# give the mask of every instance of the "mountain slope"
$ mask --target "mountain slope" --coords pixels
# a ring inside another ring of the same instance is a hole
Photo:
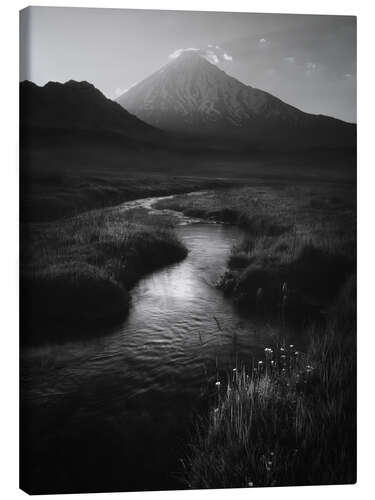
[[[100,137],[116,137],[120,140],[138,140],[158,139],[164,134],[126,111],[117,103],[106,98],[101,92],[88,82],[77,82],[72,80],[63,84],[54,82],[49,82],[42,88],[29,81],[20,82],[20,118],[21,130],[43,131],[50,135],[54,132],[62,134],[71,134]]]
[[[240,140],[261,148],[272,146],[293,149],[312,147],[331,147],[354,146],[356,126],[325,116],[305,113],[266,92],[250,87],[231,77],[199,55],[192,52],[186,52],[120,96],[116,101],[121,105],[147,123],[167,131],[200,135],[207,135]]]

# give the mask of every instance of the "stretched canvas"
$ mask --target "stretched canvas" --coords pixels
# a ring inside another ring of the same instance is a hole
[[[247,488],[355,483],[356,475],[356,18],[346,16],[30,7],[20,13],[20,233],[21,239],[20,282],[20,487],[28,493],[41,494],[217,488]]]

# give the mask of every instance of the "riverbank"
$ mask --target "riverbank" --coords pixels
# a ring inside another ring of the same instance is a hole
[[[179,223],[173,230],[189,251],[185,259],[146,275],[131,289],[131,306],[125,319],[109,326],[105,323],[92,334],[93,327],[84,329],[63,342],[51,342],[23,349],[21,362],[22,404],[28,418],[24,423],[25,455],[23,482],[34,493],[70,492],[87,491],[88,486],[99,491],[153,490],[177,489],[185,486],[180,481],[181,464],[192,423],[206,388],[206,374],[214,371],[216,360],[220,366],[232,366],[234,331],[241,349],[241,356],[248,359],[256,352],[260,356],[264,340],[272,334],[272,328],[254,325],[251,319],[240,316],[238,309],[213,285],[224,269],[233,242],[241,237],[241,231],[229,225],[190,223],[178,216]],[[215,318],[228,330],[228,336],[219,333]],[[149,206],[150,200],[140,204]],[[56,456],[55,449],[62,451]]]
[[[291,186],[286,183],[263,184],[210,192],[191,196],[180,195],[173,198],[160,201],[156,207],[180,210],[185,214],[237,225],[243,228],[246,235],[241,242],[234,245],[227,265],[227,270],[220,281],[219,287],[242,307],[259,314],[278,314],[284,318],[303,315],[314,316],[324,311],[329,307],[347,278],[355,269],[355,241],[356,225],[354,188],[345,184],[315,183],[302,183]]]
[[[282,344],[266,347],[264,358],[247,366],[235,367],[227,382],[216,380],[217,395],[211,396],[212,404],[208,418],[203,421],[193,439],[190,456],[185,460],[185,480],[190,488],[218,488],[342,484],[356,483],[356,280],[352,276],[345,285],[331,311],[324,331],[313,331],[310,346],[305,354],[300,353],[295,346]]]
[[[287,332],[290,321],[298,317],[298,323],[293,323],[301,339],[310,339],[304,353],[299,351],[298,339],[292,346],[280,337],[274,344],[264,346],[264,357],[234,365],[228,375],[217,370],[217,377],[206,397],[210,409],[205,416],[200,415],[198,429],[192,436],[190,452],[185,459],[184,481],[191,488],[216,488],[354,483],[356,479],[356,259],[355,247],[356,227],[356,202],[355,187],[341,184],[314,183],[289,186],[285,183],[249,186],[159,201],[158,207],[179,210],[185,214],[241,226],[246,234],[242,241],[234,244],[226,268],[218,286],[239,305],[268,322],[273,315]]]
[[[295,419],[296,384],[288,386],[293,378],[272,379],[266,401],[262,403],[263,392],[255,392],[253,413],[245,413],[250,406],[235,406],[248,398],[250,388],[246,385],[238,400],[234,397],[219,409],[215,382],[220,382],[220,402],[224,403],[227,392],[225,371],[239,378],[242,365],[251,377],[252,360],[262,360],[263,347],[275,349],[272,339],[279,338],[279,323],[267,315],[260,318],[246,314],[214,286],[237,250],[230,251],[231,246],[241,238],[243,232],[228,224],[188,224],[178,226],[176,232],[189,250],[188,258],[176,266],[169,267],[143,279],[132,291],[133,303],[127,321],[113,327],[107,335],[91,337],[89,341],[67,342],[63,348],[59,344],[59,333],[69,331],[74,340],[75,327],[59,328],[65,318],[51,322],[53,331],[44,330],[44,339],[53,338],[53,343],[25,350],[25,365],[22,370],[23,406],[32,419],[32,434],[28,423],[24,484],[35,493],[86,491],[89,485],[99,491],[114,491],[203,487],[216,477],[218,466],[226,483],[258,486],[268,479],[263,450],[254,430],[261,423],[276,425],[280,436],[274,436],[272,427],[263,427],[261,438],[269,432],[277,446],[276,451],[266,442],[273,454],[284,448],[286,455],[279,453],[278,466],[284,458],[290,460],[285,481],[292,481],[291,430],[290,420],[282,435],[282,418]],[[152,255],[152,244],[139,248],[131,245],[134,236],[140,233],[142,241],[153,242],[154,231],[175,234],[167,213],[161,214],[135,203],[130,210],[110,209],[87,213],[58,223],[34,225],[27,252],[32,255],[26,270],[32,271],[34,262],[37,272],[42,274],[45,248],[51,254],[53,263],[64,257],[70,262],[77,255],[86,255],[86,260],[78,259],[77,270],[84,269],[85,264],[105,266],[104,270],[117,269],[118,257],[125,250],[136,269],[138,255]],[[300,436],[306,431],[312,437],[304,449],[303,458],[326,451],[321,440],[317,442],[318,449],[311,444],[320,426],[330,424],[327,441],[341,453],[345,451],[351,479],[353,464],[352,445],[342,437],[342,445],[334,441],[332,421],[342,422],[343,414],[340,401],[345,397],[346,429],[349,440],[353,438],[353,412],[350,406],[355,399],[351,380],[355,380],[355,365],[351,365],[355,351],[355,327],[345,340],[345,357],[340,361],[343,343],[341,337],[331,342],[326,330],[315,345],[320,354],[306,349],[298,375],[305,374],[308,364],[319,367],[320,381],[311,385],[306,382],[306,411],[322,398],[324,414],[319,418],[318,406],[311,425],[308,412]],[[288,210],[293,222],[293,210],[302,230],[301,209],[309,199],[300,193],[300,205],[289,203],[271,185],[255,189],[268,195],[270,213],[278,207]],[[323,217],[319,187],[316,216],[309,205],[307,216],[310,221],[323,221],[322,230],[335,220],[337,242],[341,223],[344,237],[349,228],[350,213],[336,211],[340,224],[336,220],[333,208]],[[235,200],[235,196],[223,191],[191,194],[158,202],[169,206],[181,197],[189,204],[222,197]],[[238,439],[236,422],[226,418],[230,411],[247,419],[252,415],[254,424],[250,430],[241,424],[243,438]],[[284,330],[298,350],[312,331],[305,327],[295,331]],[[221,429],[216,433],[211,425],[210,405],[226,419],[227,434]],[[331,408],[325,396],[328,365],[333,413],[325,413]],[[88,328],[80,328],[80,340],[87,338],[100,322],[99,318]],[[336,314],[343,321],[336,329],[338,333],[345,331],[349,323],[346,314]],[[199,435],[191,436],[197,414],[201,423]],[[252,472],[243,475],[238,465],[243,460]],[[261,369],[257,376],[260,391],[266,382]],[[250,469],[254,456],[264,468]],[[302,479],[308,474],[302,463],[298,464]],[[242,207],[252,204],[244,193]],[[316,463],[311,483],[320,472]],[[282,482],[279,470],[272,480]],[[100,311],[100,301],[89,310]],[[289,233],[284,233],[266,238],[280,238]],[[60,242],[55,249],[49,239]],[[99,259],[90,258],[90,252],[99,255]],[[110,318],[104,316],[103,322],[107,327]],[[97,233],[91,230],[97,225],[102,230]],[[333,376],[342,377],[335,386]],[[255,438],[246,441],[247,431]],[[248,231],[245,240],[255,237]],[[116,234],[124,234],[118,244]],[[77,313],[75,325],[82,320]],[[309,390],[316,386],[310,400]],[[184,475],[181,465],[183,460],[186,467]],[[338,455],[330,455],[334,463]],[[251,448],[254,454],[244,454]]]
[[[21,299],[24,309],[23,319],[25,327],[21,329],[23,342],[30,342],[62,340],[60,336],[65,335],[68,330],[73,337],[77,329],[84,327],[93,327],[103,322],[109,323],[122,318],[127,314],[130,299],[129,290],[145,274],[166,265],[183,259],[187,254],[187,250],[174,233],[172,224],[168,219],[150,215],[147,210],[140,208],[126,211],[116,207],[112,209],[87,212],[78,216],[44,224],[29,224],[23,227],[21,265]]]

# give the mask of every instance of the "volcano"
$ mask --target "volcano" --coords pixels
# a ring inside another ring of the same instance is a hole
[[[232,77],[197,53],[187,51],[121,95],[117,100],[120,105],[143,121],[153,126],[169,132],[201,137],[210,136],[225,140],[235,140],[260,149],[275,148],[284,150],[314,148],[354,148],[356,141],[356,125],[326,116],[306,113],[268,93],[245,84]]]

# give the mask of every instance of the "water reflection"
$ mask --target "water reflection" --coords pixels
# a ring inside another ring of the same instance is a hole
[[[154,273],[140,281],[132,293],[132,304],[128,318],[118,327],[86,342],[71,342],[64,345],[35,348],[28,353],[22,382],[24,399],[33,428],[30,447],[37,453],[32,459],[35,468],[31,470],[36,482],[41,481],[48,475],[52,484],[67,484],[66,475],[76,491],[87,489],[86,480],[92,489],[94,482],[92,469],[84,470],[77,468],[89,451],[100,471],[98,489],[146,489],[176,487],[176,483],[171,480],[169,469],[179,458],[177,445],[201,394],[206,390],[209,377],[215,375],[217,369],[231,368],[235,363],[250,362],[252,356],[258,356],[273,333],[272,328],[256,323],[241,315],[214,285],[224,270],[231,247],[241,236],[240,229],[211,223],[180,224],[177,230],[190,252],[184,261]],[[64,467],[49,456],[49,450],[60,448],[63,457]],[[98,447],[94,440],[105,430],[106,439]],[[121,461],[128,463],[127,476],[123,471]],[[107,455],[116,458],[116,465],[108,461]],[[129,458],[128,450],[132,450],[133,458]]]
[[[209,224],[180,225],[177,230],[189,249],[189,255],[184,261],[154,273],[140,281],[133,291],[130,314],[121,326],[101,337],[85,342],[69,343],[63,346],[37,348],[32,352],[33,382],[30,388],[31,393],[46,394],[74,391],[87,384],[104,384],[113,396],[132,397],[152,391],[158,391],[163,394],[174,392],[195,393],[202,384],[201,376],[207,367],[218,361],[224,369],[228,363],[232,363],[234,354],[245,360],[258,353],[268,341],[273,331],[271,327],[256,324],[246,317],[242,316],[235,307],[214,285],[224,270],[230,248],[241,235],[240,230],[229,226]]]

